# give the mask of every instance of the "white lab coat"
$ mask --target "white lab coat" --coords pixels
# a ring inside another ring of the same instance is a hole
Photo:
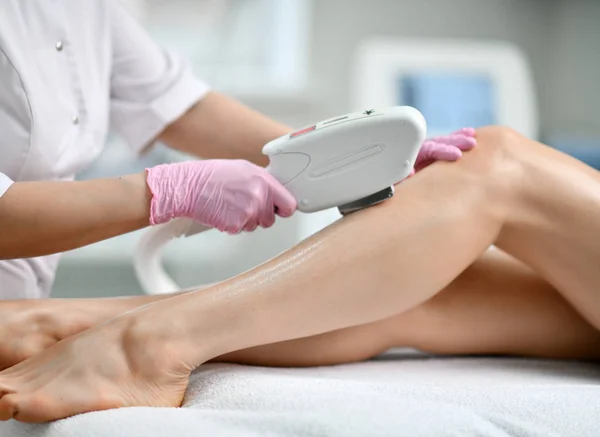
[[[0,12],[0,197],[15,181],[70,180],[97,157],[103,149],[109,125],[120,133],[135,150],[141,150],[167,125],[181,115],[207,92],[207,86],[194,78],[185,64],[155,44],[139,24],[123,10],[116,0],[3,0]],[[26,298],[47,296],[50,292],[59,255],[38,258],[0,261],[0,298]]]

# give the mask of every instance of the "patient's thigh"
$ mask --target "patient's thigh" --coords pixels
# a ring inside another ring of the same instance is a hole
[[[552,286],[531,269],[516,259],[495,248],[491,248],[445,289],[426,303],[406,314],[399,315],[398,319],[410,317],[412,328],[409,334],[399,333],[398,341],[426,351],[451,354],[498,354],[560,358],[591,358],[596,359],[600,357],[600,333],[582,318]]]

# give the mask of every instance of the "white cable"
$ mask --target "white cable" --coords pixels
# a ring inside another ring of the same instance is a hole
[[[175,219],[165,224],[154,226],[144,232],[137,245],[134,256],[134,267],[137,278],[146,294],[154,295],[159,294],[163,294],[178,291],[180,288],[164,269],[161,256],[162,249],[173,239],[181,237],[186,237],[200,233],[210,229],[209,227],[203,226],[189,219]]]

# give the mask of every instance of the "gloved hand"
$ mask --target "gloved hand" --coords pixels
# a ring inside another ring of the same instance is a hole
[[[436,161],[456,161],[462,156],[462,152],[470,150],[478,143],[475,137],[475,130],[471,127],[465,127],[449,134],[427,139],[423,144],[415,162],[415,167],[411,175],[418,171],[422,170]]]
[[[243,231],[252,231],[259,226],[267,228],[275,223],[275,214],[284,217],[292,216],[297,207],[296,199],[272,176],[265,169],[243,160],[203,160],[161,165],[147,169],[147,183],[152,195],[150,217],[150,224],[161,224],[178,217],[186,217],[228,233],[233,234]]]
[[[463,128],[448,135],[440,136],[425,140],[421,148],[417,157],[412,175],[433,163],[440,160],[447,161],[455,161],[462,157],[462,152],[470,150],[476,145],[475,133],[475,129],[471,128]]]

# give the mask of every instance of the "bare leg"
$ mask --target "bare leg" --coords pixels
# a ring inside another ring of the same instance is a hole
[[[307,336],[384,319],[405,311],[429,299],[463,271],[495,240],[511,247],[509,235],[530,232],[532,227],[544,227],[539,221],[556,221],[563,234],[572,233],[566,250],[574,249],[584,236],[598,238],[599,223],[579,219],[577,214],[567,220],[538,213],[545,208],[551,209],[543,200],[561,203],[563,198],[549,199],[545,186],[560,178],[563,189],[583,171],[560,154],[544,163],[551,169],[538,175],[536,188],[523,187],[523,172],[539,153],[547,153],[543,147],[502,129],[493,128],[479,131],[479,147],[456,164],[436,164],[402,184],[395,197],[382,205],[357,213],[311,238],[260,268],[206,290],[174,297],[158,304],[151,304],[57,344],[43,353],[0,374],[0,386],[7,394],[0,401],[0,414],[28,421],[48,420],[86,411],[133,405],[179,405],[191,370],[206,360],[235,350]],[[561,195],[576,198],[578,211],[598,211],[598,200],[591,194],[562,190]],[[597,249],[592,243],[582,244],[580,257],[597,255]],[[588,282],[585,292],[595,291],[596,277],[587,275]],[[512,253],[518,257],[526,249],[513,242]],[[599,187],[597,177],[589,175],[584,181]],[[568,276],[559,269],[549,281]],[[540,263],[550,255],[538,252],[536,260]],[[533,201],[523,202],[525,195],[531,196]],[[400,293],[397,284],[404,284]]]
[[[415,308],[383,320],[313,336],[236,351],[213,359],[219,361],[270,366],[313,366],[359,361],[373,357],[392,347],[411,347],[439,354],[499,354],[554,358],[597,359],[600,355],[600,332],[587,323],[556,291],[550,284],[522,263],[499,251],[491,251],[484,254],[439,294]],[[170,296],[140,296],[115,299],[52,299],[29,301],[13,301],[0,303],[1,335],[0,358],[12,365],[32,356],[59,341],[135,308]]]
[[[412,310],[423,328],[413,332],[412,346],[425,351],[443,354],[463,354],[510,355],[545,358],[600,359],[600,331],[584,320],[549,283],[531,269],[515,259],[500,252],[489,252],[468,269],[448,288],[417,309]]]
[[[550,282],[583,315],[600,330],[600,271],[597,266],[600,258],[600,172],[578,161],[555,150],[530,141],[522,151],[520,187],[523,194],[515,208],[528,212],[524,214],[511,214],[509,224],[504,228],[497,245],[529,265]]]
[[[444,290],[425,303],[404,313],[372,323],[343,329],[316,336],[256,347],[227,354],[214,360],[264,366],[308,366],[337,364],[365,360],[394,347],[409,347],[436,354],[471,355],[506,355],[563,359],[600,359],[600,333],[580,316],[549,283],[519,261],[499,251],[491,251],[483,255]]]

